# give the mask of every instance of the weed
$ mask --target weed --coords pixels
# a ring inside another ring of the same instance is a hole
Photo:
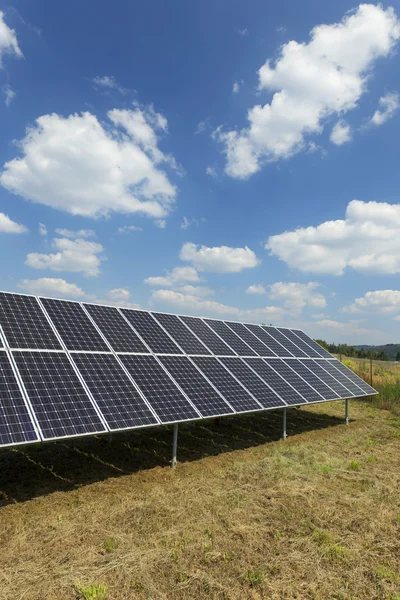
[[[383,566],[376,568],[375,573],[376,576],[379,580],[383,580],[388,581],[392,583],[396,583],[398,581],[399,577],[398,573],[384,566]]]
[[[261,585],[264,580],[265,576],[262,570],[261,569],[253,570],[255,571],[248,569],[245,574],[245,579],[249,584],[251,587],[255,587],[259,585]]]
[[[118,548],[118,543],[115,539],[111,538],[106,538],[106,540],[104,542],[104,552],[106,553],[110,553],[114,551]]]
[[[351,460],[349,464],[349,469],[355,471],[359,471],[360,469],[360,462],[355,460]]]
[[[374,455],[370,455],[372,456],[369,456],[368,461],[370,463],[375,463],[377,459],[376,458]]]
[[[316,470],[321,472],[325,474],[333,472],[333,467],[329,465],[316,465],[315,468]]]
[[[106,586],[102,584],[96,584],[98,585],[93,584],[85,587],[80,584],[76,584],[75,588],[78,594],[78,598],[82,600],[107,600],[108,590]]]
[[[188,580],[190,576],[188,572],[186,571],[182,572],[180,572],[178,576],[178,580],[181,584],[182,583]]]

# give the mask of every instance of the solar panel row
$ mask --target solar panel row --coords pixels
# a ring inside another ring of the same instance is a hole
[[[376,392],[301,331],[156,313],[67,301],[4,293],[0,293],[0,349],[0,394],[0,445],[38,441],[39,435],[46,440],[204,418],[370,394]]]

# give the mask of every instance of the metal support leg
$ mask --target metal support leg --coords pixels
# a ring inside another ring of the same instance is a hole
[[[349,423],[349,399],[346,399],[345,402],[345,422],[347,426]]]
[[[172,468],[175,468],[177,463],[177,450],[178,430],[178,424],[174,424],[173,427],[173,445],[172,464]]]
[[[286,428],[287,416],[287,410],[285,407],[283,410],[283,426],[282,439],[285,440],[286,440],[287,436]]]

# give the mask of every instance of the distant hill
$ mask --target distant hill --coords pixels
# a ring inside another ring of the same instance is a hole
[[[385,345],[358,345],[354,348],[360,349],[364,349],[378,354],[384,352],[388,356],[390,360],[400,360],[400,344],[387,344]]]

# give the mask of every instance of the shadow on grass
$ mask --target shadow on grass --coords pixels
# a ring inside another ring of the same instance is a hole
[[[65,491],[106,479],[156,467],[170,465],[172,450],[172,427],[165,426],[141,430],[97,436],[5,449],[0,454],[0,506],[17,502],[21,502],[58,491]],[[226,417],[217,422],[213,420],[179,424],[178,462],[196,461],[201,458],[260,445],[279,440],[282,434],[282,410],[240,416]],[[289,436],[304,432],[343,424],[343,420],[330,415],[292,409],[287,410],[287,430]]]

